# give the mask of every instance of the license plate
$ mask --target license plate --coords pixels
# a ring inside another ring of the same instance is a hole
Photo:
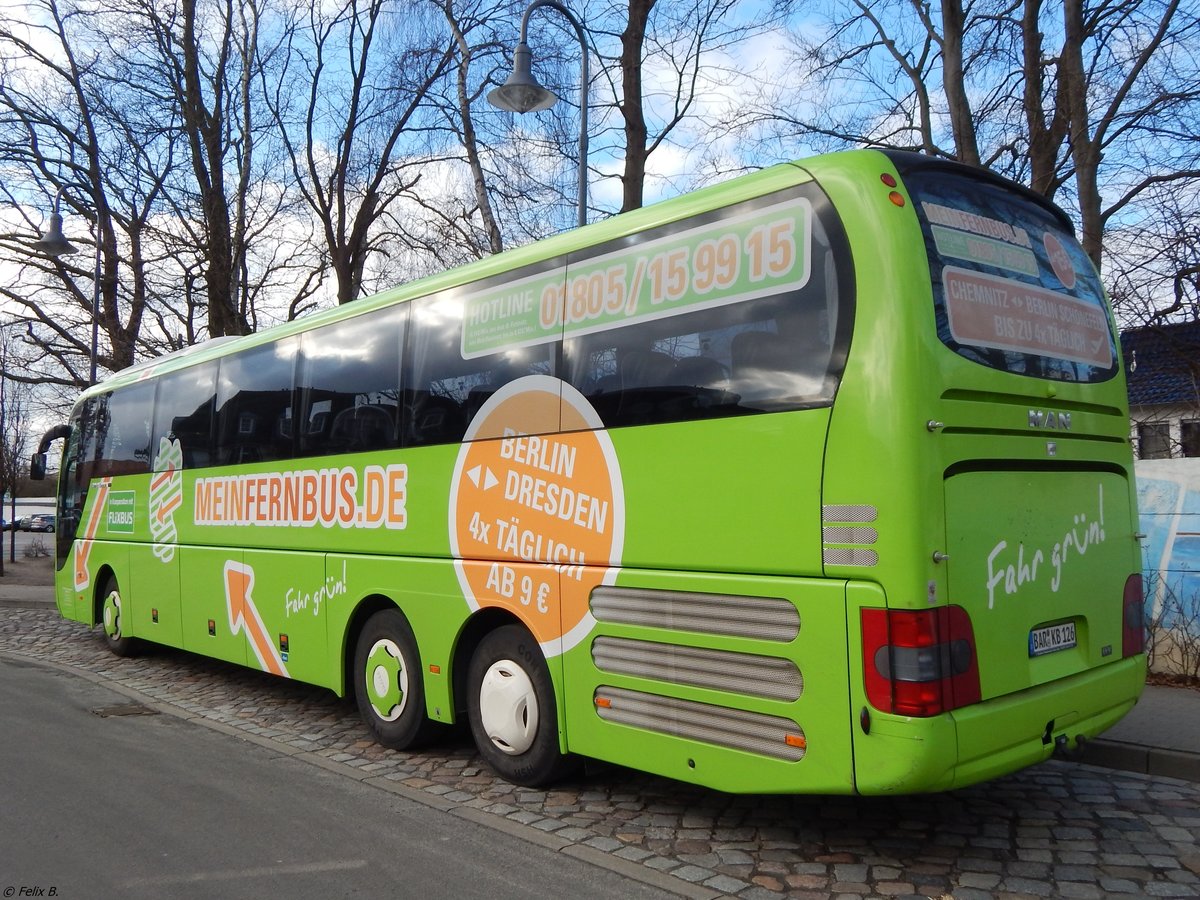
[[[1046,654],[1076,646],[1076,626],[1074,622],[1066,622],[1034,629],[1029,634],[1029,655],[1032,657]]]

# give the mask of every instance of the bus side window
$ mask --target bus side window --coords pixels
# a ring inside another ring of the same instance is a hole
[[[400,393],[400,364],[408,306],[401,305],[327,326],[304,335],[297,375],[297,447],[300,456],[326,455],[388,449],[397,447]]]
[[[116,476],[149,472],[151,463],[150,443],[155,391],[154,382],[144,382],[121,388],[98,398],[95,409],[95,465],[91,477]]]
[[[96,400],[87,399],[79,406],[71,423],[71,432],[63,454],[62,463],[63,473],[60,479],[62,512],[74,513],[76,517],[81,513],[93,466],[89,453],[89,448],[94,451],[92,424]]]
[[[90,424],[93,400],[88,399],[75,408],[70,423],[70,431],[63,450],[58,490],[56,533],[55,537],[57,566],[61,567],[69,555],[81,517],[87,483],[81,480],[81,464],[82,452]]]
[[[649,424],[797,408],[828,403],[832,397],[828,372],[831,345],[823,290],[809,289],[657,319],[636,321],[624,326],[566,340],[564,350],[572,383],[589,398],[607,427]]]
[[[810,408],[831,405],[845,361],[854,308],[851,260],[839,218],[819,188],[811,183],[727,208],[722,213],[732,218],[790,200],[808,201],[792,209],[812,227],[798,230],[788,276],[773,287],[739,285],[736,278],[723,288],[714,282],[701,292],[702,280],[690,278],[686,252],[680,258],[678,296],[666,297],[656,294],[649,307],[631,303],[624,317],[611,316],[586,323],[574,335],[568,322],[562,356],[569,382],[587,397],[606,427],[621,427]],[[709,227],[705,218],[696,216],[638,234],[638,252],[657,261],[664,260],[663,239]],[[631,243],[627,240],[583,249],[569,261],[585,272],[594,261],[628,253]]]
[[[282,340],[223,358],[220,363],[217,396],[216,465],[228,465],[290,460],[293,456],[292,402],[294,369],[299,343],[295,337]]]
[[[552,374],[555,343],[551,342],[465,359],[461,350],[463,311],[464,304],[461,295],[441,294],[414,301],[410,349],[406,362],[404,418],[404,443],[415,446],[457,442],[462,440],[471,421],[491,396],[504,385],[528,374]]]
[[[213,464],[211,451],[212,425],[215,402],[217,363],[211,362],[193,366],[164,375],[160,380],[155,412],[154,431],[151,445],[152,453],[156,458],[161,451],[163,439],[179,442],[183,468],[200,468]]]
[[[731,384],[743,407],[767,411],[812,399],[833,399],[826,383],[831,354],[827,315],[821,299],[810,289],[800,294],[786,311],[781,310],[764,328],[741,331],[733,336],[730,345]]]

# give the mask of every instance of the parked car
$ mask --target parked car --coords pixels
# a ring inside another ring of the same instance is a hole
[[[55,529],[55,515],[51,514],[40,514],[32,517],[29,530],[36,532],[45,532],[52,533]]]
[[[27,515],[15,520],[12,527],[23,531],[28,531],[31,529],[32,521],[34,517],[33,515]]]

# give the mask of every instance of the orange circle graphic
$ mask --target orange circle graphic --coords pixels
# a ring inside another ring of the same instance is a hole
[[[1062,243],[1056,235],[1046,232],[1043,238],[1043,242],[1049,262],[1058,280],[1069,290],[1074,289],[1077,279],[1073,261]]]
[[[624,531],[624,501],[620,470],[613,445],[599,418],[584,396],[565,382],[551,376],[533,375],[511,382],[487,400],[470,425],[456,463],[450,491],[450,543],[460,584],[471,608],[500,607],[511,610],[530,628],[549,657],[576,645],[592,627],[588,605],[591,589],[614,578],[621,555]]]

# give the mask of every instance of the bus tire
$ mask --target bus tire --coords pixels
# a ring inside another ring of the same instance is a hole
[[[500,776],[513,783],[531,787],[543,786],[563,777],[575,768],[575,761],[560,751],[555,696],[549,670],[537,641],[526,629],[518,625],[508,625],[491,632],[481,641],[470,662],[468,672],[468,717],[473,738],[483,758]]]
[[[440,724],[427,718],[420,658],[415,638],[405,616],[397,608],[377,612],[367,621],[358,638],[354,663],[354,689],[360,715],[376,740],[383,746],[396,750],[415,749],[432,741],[440,730]]]
[[[99,594],[100,602],[100,623],[105,644],[112,653],[120,657],[126,657],[134,655],[140,650],[140,643],[134,638],[126,636],[123,631],[125,609],[116,577],[110,574],[106,578]]]

